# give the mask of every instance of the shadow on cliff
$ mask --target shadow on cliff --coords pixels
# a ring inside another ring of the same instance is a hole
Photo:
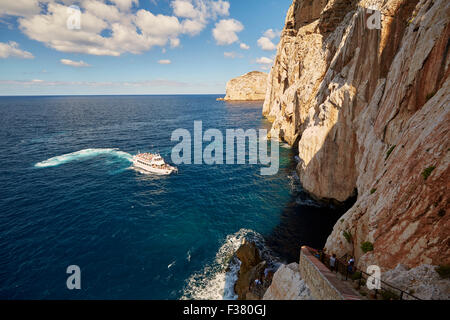
[[[329,188],[340,188],[346,184],[350,195],[352,190],[356,190],[345,202],[337,206],[329,205],[320,205],[315,201],[303,190],[299,190],[281,213],[280,223],[266,239],[266,244],[288,262],[298,261],[300,246],[307,245],[319,249],[323,247],[335,224],[342,215],[353,206],[357,199],[356,180],[358,170],[355,163],[354,152],[358,152],[358,146],[354,121],[360,112],[367,106],[375,91],[380,78],[385,78],[401,43],[407,23],[418,0],[414,0],[400,6],[390,17],[391,21],[388,27],[388,33],[383,35],[381,31],[376,29],[371,30],[366,27],[368,14],[363,8],[359,8],[360,12],[354,32],[345,40],[349,43],[334,52],[337,56],[327,73],[329,80],[321,83],[318,92],[328,93],[316,104],[316,116],[320,112],[319,107],[328,97],[330,93],[328,87],[334,77],[340,73],[350,63],[355,66],[354,75],[351,80],[347,79],[344,83],[355,90],[355,96],[347,96],[345,106],[340,107],[337,120],[328,133],[323,144],[313,157],[304,170],[327,176],[326,182]],[[350,10],[356,9],[356,1],[349,1],[339,0],[321,15],[318,28],[325,38],[335,30]],[[364,92],[358,92],[358,87],[365,83]],[[342,176],[342,172],[354,172],[351,176]],[[337,142],[340,135],[340,142],[345,141],[345,145],[339,145]],[[319,182],[319,177],[312,175]],[[344,179],[351,179],[350,183]],[[386,44],[383,48],[382,42]]]
[[[266,237],[266,245],[271,249],[286,263],[296,262],[298,263],[301,246],[306,245],[318,249],[323,248],[328,237],[331,233],[335,224],[344,213],[354,204],[356,197],[350,199],[346,202],[339,206],[321,205],[308,196],[306,192],[302,192],[300,195],[293,196],[291,200],[282,211],[279,225],[275,227],[271,234]]]
[[[272,249],[285,263],[298,262],[300,250],[301,246],[305,245],[315,248],[323,248],[327,239],[335,224],[344,213],[353,205],[356,200],[356,196],[351,198],[344,203],[339,203],[332,204],[328,202],[320,202],[313,199],[301,186],[298,179],[295,184],[296,191],[292,195],[291,199],[282,211],[280,215],[280,222],[265,239],[267,246]],[[285,169],[289,172],[295,172],[296,162],[292,160],[290,166]]]

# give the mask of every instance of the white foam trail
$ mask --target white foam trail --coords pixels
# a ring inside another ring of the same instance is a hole
[[[75,161],[83,160],[95,157],[101,155],[109,155],[125,159],[131,162],[132,160],[132,155],[128,153],[119,150],[115,148],[90,148],[58,156],[53,157],[41,162],[36,163],[35,166],[40,168],[47,167],[51,167],[58,166],[62,164],[70,162]]]
[[[253,241],[261,246],[264,240],[261,235],[251,230],[246,229],[242,229],[237,232],[227,236],[223,244],[218,251],[213,262],[205,266],[203,270],[193,274],[188,279],[181,298],[183,300],[236,300],[237,296],[234,291],[234,285],[237,280],[238,274],[240,267],[240,261],[237,259],[232,259],[233,255],[240,246],[244,238]]]

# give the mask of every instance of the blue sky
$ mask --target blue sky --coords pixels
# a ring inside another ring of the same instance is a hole
[[[229,79],[253,70],[269,71],[278,41],[291,0],[82,0],[78,1],[62,0],[0,0],[0,95],[104,94],[222,94]]]

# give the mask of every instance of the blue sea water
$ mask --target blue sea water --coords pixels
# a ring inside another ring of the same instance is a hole
[[[192,132],[194,120],[203,120],[203,129],[216,128],[225,133],[226,128],[259,129],[269,125],[261,116],[261,103],[242,103],[232,104],[216,101],[217,96],[77,96],[45,97],[0,97],[0,298],[15,299],[167,299],[192,298],[192,293],[216,286],[214,291],[196,297],[216,298],[223,294],[223,270],[217,266],[218,251],[225,260],[243,234],[250,232],[268,235],[279,222],[281,211],[291,196],[290,180],[292,152],[286,148],[280,147],[281,167],[276,176],[260,176],[259,165],[178,165],[179,174],[168,176],[145,175],[130,168],[130,157],[138,152],[160,152],[169,163],[171,148],[177,143],[170,140],[172,130],[184,128]],[[66,267],[77,264],[81,269],[81,290],[68,290],[66,286]]]
[[[244,237],[251,238],[260,243],[268,242],[276,254],[286,261],[297,261],[299,245],[304,244],[318,247],[322,245],[341,212],[321,207],[302,192],[294,173],[293,151],[282,144],[280,148],[280,171],[274,176],[260,176],[260,165],[178,165],[179,173],[171,176],[146,175],[131,168],[130,158],[138,152],[159,152],[170,163],[172,147],[178,143],[170,140],[173,129],[183,128],[193,132],[194,120],[203,120],[203,129],[216,128],[225,133],[226,129],[270,128],[270,124],[261,117],[261,103],[229,103],[216,101],[217,95],[194,96],[70,96],[48,97],[0,97],[0,299],[210,299],[233,298],[233,271],[225,272],[229,259]],[[81,290],[68,290],[66,268],[70,265],[78,265],[81,270]]]

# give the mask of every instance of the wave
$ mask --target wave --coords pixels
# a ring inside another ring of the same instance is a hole
[[[193,274],[187,279],[187,283],[183,291],[182,300],[236,300],[237,296],[234,290],[234,285],[238,278],[238,273],[240,269],[240,261],[234,255],[244,239],[254,242],[260,251],[263,258],[275,269],[279,266],[279,260],[269,249],[264,246],[264,240],[263,236],[253,230],[245,229],[241,229],[237,232],[227,236],[224,242],[218,251],[213,262],[205,266],[203,270]]]
[[[116,148],[89,148],[82,150],[53,157],[41,162],[36,163],[35,167],[41,168],[46,167],[53,167],[70,162],[83,160],[99,156],[100,155],[108,155],[120,158],[127,160],[131,162],[132,160],[132,155],[128,153],[121,151]]]

